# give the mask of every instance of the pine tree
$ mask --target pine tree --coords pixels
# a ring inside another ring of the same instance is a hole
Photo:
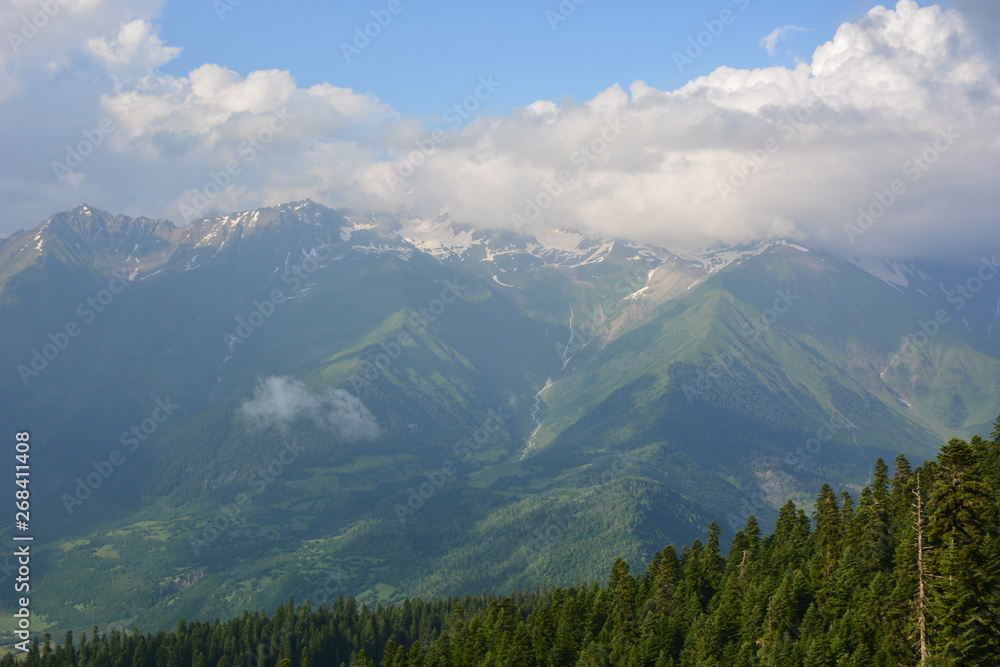
[[[935,577],[931,580],[928,608],[931,630],[931,646],[937,657],[949,660],[963,660],[981,664],[999,652],[996,610],[991,608],[996,582],[985,565],[988,559],[984,547],[989,531],[987,520],[991,503],[990,494],[981,480],[980,471],[982,452],[956,437],[943,447],[938,457],[941,479],[931,494],[929,525],[929,539],[935,550],[930,564]]]
[[[627,562],[618,558],[612,568],[607,591],[610,603],[610,607],[606,625],[612,651],[611,656],[613,660],[618,661],[629,652],[638,635],[638,630],[635,612],[636,606],[636,582],[632,576]]]
[[[815,528],[813,535],[813,576],[821,588],[828,587],[833,576],[839,557],[839,553],[843,538],[842,519],[840,509],[833,491],[829,484],[824,484],[816,501]]]
[[[930,657],[929,650],[927,614],[927,599],[928,579],[925,554],[924,525],[924,517],[920,471],[916,475],[916,486],[914,492],[916,499],[916,528],[915,532],[916,542],[918,587],[917,599],[915,604],[916,614],[916,629],[921,667],[928,665]]]
[[[810,523],[807,517],[789,500],[780,509],[774,533],[765,542],[769,565],[773,573],[781,572],[799,565],[807,551]]]
[[[255,662],[263,667],[319,664],[400,667],[450,667],[460,665],[612,665],[616,667],[750,665],[884,666],[897,665],[993,665],[1000,653],[997,611],[1000,606],[1000,497],[1000,447],[1000,419],[993,440],[949,441],[937,457],[914,471],[904,457],[897,457],[892,480],[883,461],[877,461],[872,483],[862,489],[857,506],[845,491],[838,497],[825,485],[816,499],[815,530],[805,512],[790,502],[781,508],[774,534],[764,539],[754,516],[735,536],[724,559],[720,554],[720,527],[711,523],[706,544],[697,539],[679,555],[672,545],[656,553],[643,575],[637,577],[621,558],[612,567],[606,584],[524,591],[508,595],[431,601],[408,599],[399,605],[368,607],[344,598],[320,610],[281,604],[270,619],[260,611],[221,623],[178,621],[176,632],[142,635],[135,631],[83,634],[75,647],[72,633],[56,648],[49,636],[34,637],[22,667],[61,667],[67,664],[179,666],[209,664],[227,667]],[[9,655],[0,660],[0,667],[17,664]]]

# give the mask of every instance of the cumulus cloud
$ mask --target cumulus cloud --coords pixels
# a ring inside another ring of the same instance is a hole
[[[181,48],[165,46],[157,34],[154,25],[148,21],[137,19],[122,25],[114,38],[95,37],[86,41],[85,48],[108,73],[117,78],[131,79],[143,74],[150,69],[166,64],[180,53]]]
[[[809,29],[793,25],[785,25],[787,26],[778,27],[771,31],[769,34],[762,38],[759,45],[763,49],[770,55],[775,55],[778,42],[794,32],[806,31]]]
[[[331,389],[321,392],[312,392],[300,381],[284,376],[272,376],[258,381],[252,397],[240,405],[237,412],[248,424],[252,431],[267,428],[286,429],[299,419],[306,419],[321,427],[332,431],[345,440],[371,440],[380,436],[381,430],[376,420],[360,399],[343,389]]]
[[[99,72],[88,66],[88,46],[104,41],[108,48],[121,54],[124,41],[143,39],[143,26],[159,15],[164,0],[130,0],[126,2],[114,2],[110,0],[61,0],[51,3],[40,3],[33,0],[3,0],[0,4],[0,33],[3,37],[3,47],[0,51],[0,103],[21,96],[34,97],[48,86],[56,86],[65,94],[68,74],[87,75]],[[172,57],[177,51],[163,50],[155,38],[145,46],[161,49],[161,57]],[[135,23],[132,28],[123,31],[124,25]]]
[[[29,105],[0,104],[12,121],[0,128],[0,138],[18,159],[0,160],[0,219],[33,223],[84,200],[110,210],[188,221],[182,210],[208,191],[198,212],[205,215],[309,197],[328,204],[434,220],[446,208],[456,220],[479,227],[541,233],[548,228],[564,228],[680,248],[730,244],[777,236],[851,255],[959,257],[1000,241],[994,214],[1000,202],[995,186],[1000,169],[1000,86],[997,58],[982,26],[998,24],[994,2],[959,0],[960,12],[903,0],[894,7],[876,7],[859,20],[844,24],[802,64],[751,70],[722,67],[675,90],[662,91],[637,80],[625,89],[617,85],[582,103],[541,100],[505,115],[481,116],[461,125],[442,118],[431,150],[426,150],[433,126],[402,116],[376,97],[325,83],[302,89],[287,71],[271,70],[242,74],[208,63],[182,76],[159,76],[151,89],[125,63],[158,64],[176,54],[156,36],[155,2],[125,20],[117,20],[104,1],[66,6],[86,27],[84,42],[56,47],[47,63],[88,77],[48,77],[40,52],[25,52],[2,71],[22,87],[12,94]],[[51,167],[106,117],[116,128],[71,175],[58,182]],[[847,227],[898,180],[905,191],[859,235],[850,236]],[[212,179],[231,164],[238,170],[217,194]],[[761,43],[773,48],[791,26],[784,26]],[[94,111],[81,117],[53,111],[67,106]],[[933,149],[942,132],[953,139],[946,150]],[[275,132],[274,118],[283,112],[291,120]]]
[[[964,15],[903,0],[894,9],[876,7],[859,21],[842,25],[830,41],[818,47],[809,63],[753,70],[721,68],[674,91],[661,91],[636,81],[627,92],[615,86],[585,104],[556,107],[537,104],[509,116],[481,119],[456,132],[405,181],[409,196],[403,202],[421,216],[431,216],[436,206],[453,205],[469,223],[510,228],[512,216],[542,210],[533,222],[681,247],[736,243],[781,235],[849,255],[963,257],[999,240],[995,217],[1000,121],[1000,90],[993,75],[998,64],[980,49]],[[905,191],[860,235],[848,233],[864,210],[899,180]],[[359,183],[380,198],[400,197],[383,185],[394,165],[382,165]],[[573,176],[569,185],[555,188],[561,170]],[[603,134],[613,121],[622,125],[621,135]]]

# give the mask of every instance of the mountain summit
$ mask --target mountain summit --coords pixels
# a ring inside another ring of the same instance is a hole
[[[373,602],[599,578],[618,556],[645,563],[664,543],[687,544],[715,519],[729,532],[754,513],[766,528],[788,496],[807,503],[819,480],[857,487],[879,457],[933,455],[942,437],[988,431],[997,409],[1000,357],[994,337],[998,287],[990,268],[849,261],[781,240],[691,253],[554,229],[531,236],[469,228],[449,219],[407,220],[334,209],[308,201],[202,219],[180,228],[167,221],[111,215],[84,204],[0,243],[0,364],[9,374],[0,411],[4,421],[33,431],[38,536],[38,596],[59,629],[120,620],[151,627],[172,625],[177,616],[228,615],[310,595],[318,586]],[[121,615],[126,594],[140,600]]]

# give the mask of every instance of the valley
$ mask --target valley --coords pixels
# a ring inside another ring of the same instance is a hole
[[[295,599],[349,596],[372,603],[598,580],[619,556],[640,567],[666,544],[687,544],[717,520],[727,541],[753,513],[769,531],[788,497],[807,505],[821,480],[858,491],[878,457],[932,457],[944,436],[989,433],[999,400],[1000,359],[992,313],[1000,285],[987,282],[959,309],[933,292],[978,268],[897,266],[894,280],[836,256],[780,241],[709,251],[678,251],[554,230],[549,243],[507,232],[474,231],[453,223],[361,217],[306,201],[194,221],[190,226],[110,214],[83,205],[0,242],[0,366],[8,371],[1,408],[3,421],[27,429],[46,456],[36,466],[37,602],[52,632],[111,624],[172,628],[177,618],[226,617]]]

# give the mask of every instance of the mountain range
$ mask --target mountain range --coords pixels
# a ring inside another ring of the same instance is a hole
[[[990,432],[1000,399],[1000,267],[994,254],[966,267],[929,261],[840,257],[786,239],[699,250],[670,249],[562,230],[480,230],[454,221],[447,212],[430,221],[332,208],[306,201],[203,219],[180,228],[168,221],[112,215],[84,204],[0,241],[0,368],[6,369],[0,417],[10,430],[31,432],[35,613],[51,630],[86,629],[95,623],[170,628],[178,617],[228,616],[308,597],[316,604],[343,594],[371,603],[600,579],[619,555],[639,566],[666,544],[689,544],[714,519],[730,534],[754,514],[768,528],[788,497],[806,505],[824,480],[858,490],[878,457],[930,458],[949,437]],[[0,563],[0,578],[13,578],[10,555]],[[0,586],[0,601],[13,605],[12,587]]]

